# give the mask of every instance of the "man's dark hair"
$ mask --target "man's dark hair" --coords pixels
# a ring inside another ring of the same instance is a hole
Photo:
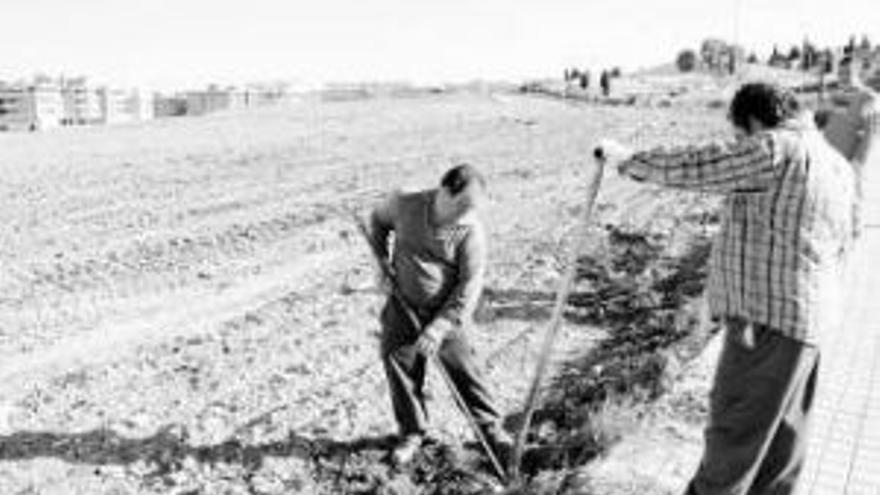
[[[465,163],[456,166],[448,170],[443,176],[441,180],[441,186],[445,188],[453,197],[465,189],[472,183],[477,183],[485,189],[486,183],[484,176],[475,168],[472,165]]]
[[[774,128],[784,121],[796,115],[800,110],[800,106],[794,95],[789,91],[777,85],[766,83],[749,83],[744,85],[737,91],[730,105],[729,117],[735,127],[749,130],[749,118],[753,117],[768,128]]]

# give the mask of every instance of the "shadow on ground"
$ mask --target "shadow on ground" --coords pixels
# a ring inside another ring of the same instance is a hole
[[[259,469],[265,457],[295,457],[305,460],[313,460],[319,457],[332,457],[342,452],[355,453],[387,449],[392,439],[387,437],[364,438],[346,442],[323,438],[310,439],[291,432],[286,440],[254,445],[245,444],[235,438],[216,445],[202,446],[190,445],[185,429],[175,426],[161,428],[155,435],[143,438],[129,438],[109,429],[98,429],[80,433],[36,432],[24,431],[0,437],[0,461],[14,461],[41,458],[55,458],[72,463],[103,465],[126,465],[142,461],[155,467],[158,472],[167,472],[179,469],[184,459],[190,457],[203,464],[238,464],[250,469]]]
[[[693,237],[679,255],[672,256],[667,239],[650,237],[644,233],[612,230],[602,251],[580,259],[578,267],[578,288],[568,299],[565,313],[568,320],[607,330],[607,337],[581,355],[562,363],[543,390],[540,402],[532,418],[528,435],[529,449],[533,454],[523,460],[522,471],[528,475],[550,470],[561,471],[582,465],[606,451],[632,426],[643,407],[661,396],[672,383],[676,370],[686,361],[696,356],[709,340],[714,328],[701,326],[699,310],[706,274],[711,240],[707,237]],[[523,412],[518,412],[506,418],[506,428],[517,431],[523,420]],[[535,295],[527,295],[527,304]]]
[[[483,323],[504,319],[530,321],[530,322],[548,320],[550,317],[554,300],[554,294],[547,292],[510,289],[486,288],[483,294],[480,307],[476,318],[478,322]]]
[[[640,284],[644,284],[645,272],[660,264],[667,265],[677,261],[668,259],[661,259],[664,253],[666,236],[636,231],[628,231],[613,225],[607,225],[604,232],[599,233],[592,253],[578,259],[575,287],[569,296],[563,314],[567,321],[577,324],[607,324],[609,320],[622,316],[626,318],[629,310],[627,306],[636,302],[635,297],[648,295],[648,290],[639,292]],[[477,315],[478,321],[484,323],[505,319],[535,322],[549,320],[554,306],[556,293],[546,291],[490,287],[485,289]],[[690,253],[682,256],[682,263],[689,263]],[[663,266],[667,271],[671,268]]]
[[[345,442],[326,437],[309,438],[292,432],[283,440],[257,444],[252,444],[233,439],[215,445],[197,446],[190,443],[185,429],[175,426],[169,426],[146,438],[130,438],[107,428],[78,433],[40,432],[23,431],[0,437],[0,461],[22,461],[43,458],[54,458],[73,464],[101,466],[126,466],[141,462],[145,465],[144,481],[157,481],[167,487],[176,484],[175,475],[186,470],[206,470],[219,464],[241,467],[241,483],[249,485],[268,458],[296,458],[302,461],[303,472],[291,474],[299,478],[316,493],[471,494],[483,493],[495,483],[481,468],[479,457],[460,449],[429,441],[413,462],[402,469],[389,463],[389,452],[393,445],[394,436],[364,437]]]

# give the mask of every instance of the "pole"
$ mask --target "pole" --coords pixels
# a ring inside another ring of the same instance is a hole
[[[517,436],[513,455],[510,461],[509,470],[511,480],[515,483],[520,483],[520,464],[530,423],[536,407],[537,394],[540,389],[555,339],[562,322],[562,315],[577,272],[577,259],[585,246],[588,235],[589,222],[602,179],[604,168],[604,155],[599,147],[594,153],[597,159],[595,171],[590,183],[580,236],[574,247],[570,252],[567,267],[558,290],[553,311],[545,339],[540,352],[537,365],[525,403],[523,421]]]

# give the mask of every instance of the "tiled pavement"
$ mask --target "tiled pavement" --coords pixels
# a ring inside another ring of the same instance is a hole
[[[825,343],[822,356],[819,387],[810,437],[810,450],[797,495],[880,495],[880,268],[880,173],[867,180],[865,221],[867,225],[859,247],[854,254],[849,272],[843,327]]]

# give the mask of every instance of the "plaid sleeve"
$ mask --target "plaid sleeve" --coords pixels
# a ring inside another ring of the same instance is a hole
[[[758,191],[766,189],[775,177],[776,172],[773,142],[769,134],[764,133],[752,137],[728,142],[714,143],[700,147],[683,147],[667,149],[660,149],[637,153],[621,164],[621,169],[633,178],[677,188],[719,192],[737,192]]]

